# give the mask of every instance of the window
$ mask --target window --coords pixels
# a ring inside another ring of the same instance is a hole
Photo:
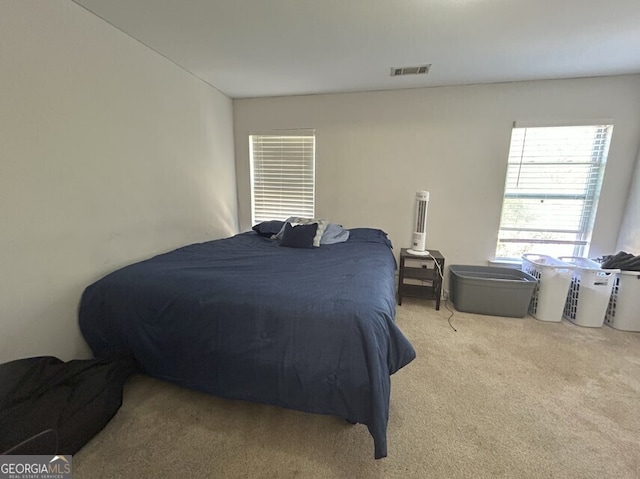
[[[567,126],[551,127],[519,127],[515,125],[512,134],[496,257],[509,258],[520,258],[523,254],[532,252],[554,256],[587,256],[595,215],[611,137],[612,125]]]
[[[267,135],[250,135],[250,151],[252,194],[252,225],[267,220],[284,220],[290,216],[314,217],[315,197],[315,136],[313,131],[307,130],[291,134]]]

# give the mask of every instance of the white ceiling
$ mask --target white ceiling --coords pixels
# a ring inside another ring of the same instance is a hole
[[[640,0],[254,0],[73,0],[82,6],[233,98],[412,88],[416,87],[640,73]],[[390,77],[390,68],[431,63],[429,75]]]

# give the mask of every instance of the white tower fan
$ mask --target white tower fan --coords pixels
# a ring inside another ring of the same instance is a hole
[[[426,249],[426,244],[427,212],[430,193],[424,190],[416,192],[416,203],[415,226],[412,241],[412,247],[408,251],[410,254],[422,256],[427,256],[431,254]]]

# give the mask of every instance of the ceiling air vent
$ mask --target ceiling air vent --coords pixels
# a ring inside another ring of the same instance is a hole
[[[418,74],[426,74],[430,71],[431,63],[426,65],[415,66],[401,67],[391,67],[391,76],[398,76]]]

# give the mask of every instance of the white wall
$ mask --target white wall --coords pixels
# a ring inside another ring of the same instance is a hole
[[[351,227],[362,226],[378,227],[388,232],[396,250],[410,245],[413,220],[415,191],[426,188],[431,194],[428,216],[428,247],[442,251],[448,264],[486,264],[495,252],[512,124],[514,120],[560,121],[594,119],[612,119],[615,125],[593,238],[590,257],[614,252],[640,139],[640,75],[612,77],[416,89],[411,90],[234,100],[234,123],[240,223],[242,230],[250,227],[250,191],[248,135],[257,132],[263,133],[274,129],[315,128],[317,147],[317,216]]]
[[[185,244],[217,238],[238,232],[231,100],[69,0],[2,0],[0,8],[0,361],[35,355],[55,355],[63,359],[86,356],[89,352],[77,328],[77,305],[84,287],[115,268]]]
[[[640,151],[637,158],[636,164],[632,179],[631,186],[620,233],[617,246],[616,251],[624,251],[636,255],[640,255]]]

